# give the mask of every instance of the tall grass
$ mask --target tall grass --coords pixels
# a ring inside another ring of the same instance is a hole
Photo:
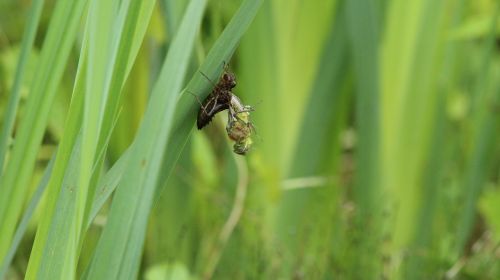
[[[3,114],[0,146],[0,279],[61,279],[379,279],[495,279],[500,277],[499,252],[500,222],[498,218],[500,149],[499,142],[500,53],[497,44],[500,31],[500,4],[496,1],[438,0],[387,1],[331,0],[326,1],[196,0],[31,1],[27,6],[11,0],[0,3],[0,110]],[[218,116],[204,131],[193,131],[199,100],[207,96],[227,61],[237,77],[236,95],[256,109],[252,113],[254,148],[244,157],[234,155],[223,125],[225,117]],[[13,21],[10,13],[29,14],[27,20]]]

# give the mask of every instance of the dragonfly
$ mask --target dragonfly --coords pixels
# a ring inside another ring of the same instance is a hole
[[[214,87],[211,92],[201,104],[200,108],[198,112],[197,121],[197,128],[201,129],[211,122],[214,116],[219,112],[229,109],[232,96],[233,96],[232,90],[236,85],[236,79],[234,74],[229,72],[225,70],[217,84],[214,84]],[[205,74],[201,72],[210,82],[210,80]]]
[[[221,111],[228,110],[228,122],[226,126],[226,131],[230,139],[234,141],[233,150],[236,154],[245,155],[251,149],[253,142],[251,136],[255,128],[250,120],[250,113],[254,110],[251,106],[245,105],[242,102],[232,91],[237,84],[235,75],[227,70],[227,64],[225,64],[224,71],[216,84],[211,81],[203,72],[199,72],[214,85],[213,89],[203,102],[198,101],[200,105],[197,118],[197,128],[201,129],[210,123],[214,116]]]

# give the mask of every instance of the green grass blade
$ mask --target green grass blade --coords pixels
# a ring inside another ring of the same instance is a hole
[[[181,19],[182,13],[186,7],[187,1],[171,0],[161,0],[160,3],[162,10],[165,15],[165,23],[167,32],[167,36],[173,36],[178,28]]]
[[[116,52],[111,48],[113,40],[117,36],[109,36],[109,34],[119,34],[120,30],[113,30],[114,19],[118,15],[119,1],[99,1],[93,0],[89,6],[89,12],[86,29],[88,30],[88,65],[85,77],[86,89],[84,101],[84,106],[81,130],[82,139],[80,159],[80,165],[78,175],[78,190],[75,205],[76,209],[75,214],[72,218],[74,221],[74,238],[77,244],[79,243],[81,229],[85,215],[85,211],[87,203],[88,195],[93,196],[93,192],[89,192],[89,185],[91,178],[92,171],[98,147],[98,142],[103,119],[103,112],[106,107],[106,97],[108,92],[105,83],[107,77],[113,77],[113,60],[116,56]],[[67,258],[73,258],[76,263],[77,255],[77,250],[73,250]],[[128,1],[123,2],[126,11]],[[70,271],[76,271],[76,266]]]
[[[476,214],[476,207],[479,196],[482,190],[482,186],[486,179],[486,174],[487,170],[485,167],[490,151],[494,150],[495,141],[498,128],[499,117],[497,112],[496,117],[490,104],[498,104],[499,100],[500,91],[497,85],[492,92],[487,90],[491,78],[489,74],[492,68],[492,56],[495,50],[497,34],[497,24],[500,18],[500,4],[497,2],[487,39],[484,45],[481,69],[476,78],[476,82],[474,90],[474,96],[477,101],[477,106],[475,111],[478,130],[474,136],[473,142],[475,145],[467,170],[467,174],[464,180],[465,204],[462,211],[461,220],[458,229],[456,250],[459,256],[462,254],[472,229]],[[489,108],[484,111],[483,108]]]
[[[25,32],[24,32],[22,41],[21,52],[18,63],[14,83],[10,93],[6,112],[3,118],[3,124],[0,136],[0,174],[2,173],[9,139],[10,139],[20,98],[20,91],[22,82],[25,75],[25,71],[28,59],[28,56],[32,48],[42,11],[44,0],[32,1],[32,5],[28,17],[28,21]]]
[[[86,0],[76,0],[74,1],[59,1],[56,5],[51,23],[44,44],[36,73],[26,105],[26,113],[19,126],[19,130],[16,138],[11,156],[4,173],[0,179],[0,186],[2,186],[2,195],[0,195],[0,228],[2,228],[2,235],[0,235],[0,256],[4,255],[9,246],[16,224],[21,212],[22,202],[26,193],[28,184],[34,167],[36,157],[45,129],[50,109],[54,99],[57,87],[61,79],[78,27]]]
[[[356,184],[354,190],[354,199],[357,205],[355,234],[361,239],[357,247],[356,253],[359,257],[354,262],[350,272],[353,273],[353,278],[363,278],[362,275],[377,275],[378,268],[377,249],[379,232],[376,226],[378,220],[376,207],[378,183],[379,137],[380,124],[379,113],[379,67],[378,63],[379,27],[375,2],[366,2],[362,0],[351,0],[346,2],[347,10],[349,36],[352,49],[352,53],[355,76],[356,98],[356,126],[358,142],[356,148],[356,159],[357,165]]]
[[[419,209],[419,216],[415,218],[416,225],[412,242],[410,245],[412,252],[424,252],[432,247],[432,237],[434,224],[436,223],[435,219],[438,200],[439,196],[436,189],[442,176],[445,145],[446,118],[445,111],[442,109],[444,104],[444,96],[440,96],[436,107],[435,120],[435,124],[432,142],[426,156],[428,164],[422,172],[422,201],[425,201],[425,206]],[[408,258],[403,271],[404,279],[425,279],[429,272],[422,267],[429,267],[430,262],[427,259],[425,254],[411,254]]]
[[[101,209],[105,203],[109,198],[118,185],[122,177],[128,162],[128,158],[130,157],[131,150],[129,147],[122,155],[112,167],[102,178],[98,185],[91,210],[89,214],[88,218],[86,222],[87,229],[91,224],[93,220]]]
[[[75,204],[77,193],[78,175],[79,155],[81,148],[82,137],[80,133],[69,159],[68,170],[74,171],[65,174],[59,194],[53,199],[57,202],[54,207],[54,213],[50,218],[51,223],[50,228],[44,240],[43,249],[32,253],[27,274],[25,279],[68,279],[75,278],[76,264],[74,253],[77,249],[78,242],[75,238],[75,232],[74,220],[67,218],[75,215],[76,208]],[[66,234],[66,238],[61,238],[61,235],[54,234],[54,232],[62,232]],[[37,236],[40,243],[42,235],[38,231]]]
[[[33,195],[18,225],[12,241],[11,246],[5,257],[2,262],[0,269],[0,279],[4,279],[7,273],[8,269],[21,242],[21,240],[25,233],[29,222],[34,214],[35,210],[42,198],[43,193],[48,185],[49,179],[52,171],[55,158],[55,153],[44,172],[44,174]]]
[[[110,55],[107,72],[107,78],[104,85],[103,92],[103,99],[107,99],[105,105],[100,109],[103,110],[100,126],[99,140],[97,144],[98,154],[104,154],[110,138],[112,129],[118,113],[119,104],[122,97],[122,89],[131,70],[149,23],[154,6],[155,1],[133,1],[126,5],[122,4],[118,21],[120,24],[113,31],[114,34],[121,34],[121,36],[116,36],[112,44],[113,49]],[[89,199],[86,201],[84,219],[86,221],[90,210],[99,178],[101,174],[101,170],[104,158],[93,168],[97,171],[93,173],[90,183],[88,194]]]

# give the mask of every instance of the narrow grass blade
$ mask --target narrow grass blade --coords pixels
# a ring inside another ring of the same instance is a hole
[[[25,71],[28,59],[28,56],[32,48],[39,22],[44,2],[43,0],[32,1],[32,6],[29,13],[26,29],[23,35],[21,50],[21,52],[18,63],[14,83],[10,93],[7,107],[7,111],[3,117],[3,124],[0,136],[0,174],[2,173],[5,161],[6,153],[9,139],[10,139],[20,98],[20,91],[22,82],[25,75]],[[0,187],[0,193],[2,188]]]
[[[76,211],[73,217],[75,230],[73,237],[78,245],[80,233],[84,218],[88,195],[92,198],[93,192],[89,192],[89,185],[91,178],[92,171],[98,147],[98,141],[103,119],[103,112],[106,107],[106,103],[107,89],[105,83],[107,77],[113,77],[113,67],[108,66],[113,64],[116,53],[111,47],[120,31],[114,32],[113,27],[119,11],[119,1],[99,1],[93,0],[90,4],[86,28],[88,35],[88,66],[85,75],[85,90],[83,115],[81,127],[81,132],[82,140],[80,158],[80,165],[78,175],[78,187],[75,205]],[[76,251],[70,252],[69,258],[77,258]],[[128,1],[124,1],[123,6],[126,12]],[[76,271],[76,264],[73,270]],[[108,36],[112,34],[115,36]]]
[[[12,241],[11,246],[5,257],[2,261],[0,268],[0,279],[4,279],[10,266],[16,252],[26,231],[28,224],[32,217],[40,201],[45,190],[48,185],[49,179],[52,171],[55,158],[55,154],[54,154],[44,172],[44,174],[33,195],[18,225]]]
[[[377,226],[378,218],[376,204],[379,185],[379,136],[380,127],[379,104],[379,59],[378,55],[379,35],[379,21],[375,2],[366,2],[362,0],[350,0],[346,2],[349,36],[352,49],[352,53],[355,76],[356,98],[356,129],[358,142],[356,146],[356,157],[357,167],[356,182],[354,190],[354,199],[357,207],[356,216],[355,236],[353,240],[359,240],[356,251],[357,257],[351,268],[352,278],[363,278],[363,275],[378,275],[377,247],[379,234]]]
[[[128,158],[130,157],[131,147],[124,152],[120,158],[112,167],[102,178],[98,185],[91,210],[89,214],[88,218],[86,222],[87,229],[91,224],[93,220],[101,209],[105,203],[109,198],[120,182],[128,162]]]
[[[419,216],[415,218],[416,225],[410,245],[409,245],[411,252],[429,252],[431,255],[431,249],[434,224],[435,226],[436,210],[439,196],[436,192],[436,187],[439,186],[439,182],[442,177],[443,165],[445,146],[446,117],[444,108],[444,96],[440,96],[437,105],[434,109],[438,112],[434,113],[436,117],[432,143],[426,157],[428,164],[422,172],[422,200],[426,202],[419,212]],[[421,269],[430,267],[431,263],[428,261],[427,254],[412,254],[408,258],[404,265],[403,271],[404,279],[424,279],[428,277],[429,273],[428,269]]]
[[[37,258],[30,259],[30,266],[25,279],[64,279],[75,278],[76,266],[76,260],[74,254],[77,250],[78,241],[73,237],[76,235],[75,231],[74,220],[67,218],[75,215],[76,208],[75,204],[77,193],[79,156],[81,148],[82,138],[80,134],[70,155],[68,168],[71,172],[65,174],[61,187],[60,192],[56,198],[56,203],[54,213],[51,217],[51,225],[50,230],[47,234],[44,245],[42,250],[31,253],[36,257],[41,256],[41,259]],[[52,234],[57,231],[65,233],[66,238],[61,238],[61,235]]]
[[[498,128],[499,119],[498,114],[494,114],[491,104],[498,104],[500,97],[500,91],[497,84],[491,92],[486,89],[490,82],[490,72],[492,68],[491,58],[494,53],[497,34],[497,23],[500,18],[500,4],[497,3],[490,29],[483,51],[482,66],[479,73],[477,74],[474,95],[477,99],[476,114],[476,119],[478,130],[474,136],[473,142],[475,146],[470,160],[467,174],[464,180],[464,188],[466,200],[464,205],[458,230],[457,245],[456,249],[457,255],[461,255],[465,247],[468,238],[470,234],[476,213],[476,207],[478,199],[482,189],[482,185],[486,178],[486,171],[485,164],[489,156],[489,152],[494,149],[495,141]],[[497,77],[498,73],[492,76]]]
[[[167,34],[169,36],[173,36],[178,28],[181,19],[182,13],[185,9],[186,4],[188,3],[187,1],[171,0],[160,0],[160,4],[165,15],[165,19]]]

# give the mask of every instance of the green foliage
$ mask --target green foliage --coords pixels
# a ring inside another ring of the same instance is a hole
[[[126,0],[22,1],[6,0],[0,6],[0,279],[382,279],[500,279],[499,245],[500,89],[500,4],[494,0],[380,0],[372,1],[350,0],[209,0]],[[234,93],[255,109],[251,113],[253,149],[244,157],[234,154],[224,126],[225,111],[200,132],[193,129],[199,107],[221,75],[225,62],[238,78]]]

